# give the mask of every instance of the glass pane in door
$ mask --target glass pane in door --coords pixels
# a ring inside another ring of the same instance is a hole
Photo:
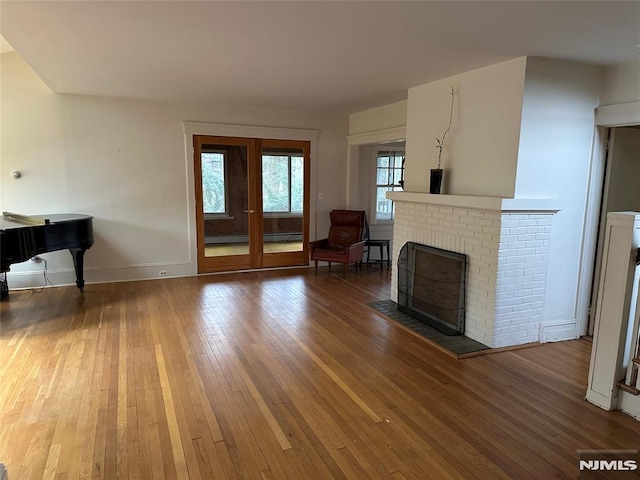
[[[275,147],[264,147],[262,151],[261,165],[262,187],[263,233],[263,253],[299,252],[303,250],[304,206],[304,151],[299,148]]]
[[[202,146],[201,157],[202,183],[202,199],[204,226],[204,257],[217,257],[241,255],[249,255],[249,214],[250,216],[247,172],[248,168],[248,156],[247,147],[240,145],[206,144]]]

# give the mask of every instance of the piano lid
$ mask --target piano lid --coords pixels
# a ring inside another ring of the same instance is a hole
[[[0,230],[5,230],[38,226],[42,226],[93,219],[92,216],[84,214],[66,213],[39,215],[24,215],[7,212],[3,212],[3,214],[0,218]]]

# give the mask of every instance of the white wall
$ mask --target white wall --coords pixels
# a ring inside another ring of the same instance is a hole
[[[73,95],[52,94],[16,52],[1,56],[2,142],[0,153],[0,209],[28,214],[66,212],[86,213],[94,216],[95,245],[85,255],[85,277],[88,282],[96,282],[157,277],[159,267],[173,275],[194,275],[196,271],[196,254],[192,251],[194,227],[189,221],[187,194],[187,166],[182,121],[319,129],[318,157],[311,160],[317,162],[316,191],[323,191],[323,199],[315,201],[317,213],[314,231],[328,231],[328,213],[332,208],[343,207],[346,187],[346,165],[344,153],[346,147],[347,119],[327,119],[294,112],[155,102]],[[45,254],[53,284],[73,283],[72,263],[68,251]],[[41,266],[28,262],[11,267],[10,287],[41,285]],[[11,170],[20,170],[24,176],[16,181],[11,177]]]
[[[370,223],[374,214],[371,210],[372,201],[375,164],[375,157],[377,153],[377,145],[363,145],[359,147],[358,158],[358,196],[351,208],[366,210],[368,213]]]
[[[406,191],[429,192],[429,170],[437,166],[436,137],[441,137],[448,124],[450,112],[450,91],[453,86],[455,93],[453,125],[446,139],[442,166],[445,170],[444,193],[462,195],[513,197],[522,104],[526,59],[525,57],[471,71],[409,90],[407,116]]]
[[[634,61],[612,66],[604,68],[603,83],[600,100],[600,105],[609,105],[634,102],[640,101],[640,60]]]
[[[566,331],[574,329],[577,312],[576,300],[578,291],[581,251],[594,130],[594,110],[598,103],[601,81],[601,69],[591,65],[532,57],[528,57],[527,62],[515,194],[516,198],[557,198],[561,209],[553,218],[552,235],[550,246],[545,311],[543,322],[562,325]]]

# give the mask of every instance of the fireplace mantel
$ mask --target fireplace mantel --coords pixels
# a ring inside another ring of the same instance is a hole
[[[488,197],[460,195],[436,194],[430,194],[418,192],[397,191],[395,192],[387,192],[387,198],[395,202],[403,202],[461,208],[476,210],[501,212],[506,213],[526,212],[531,213],[556,213],[560,210],[559,201],[554,198],[543,198],[535,199]]]

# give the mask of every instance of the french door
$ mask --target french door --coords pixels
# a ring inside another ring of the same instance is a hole
[[[310,141],[299,141],[194,135],[194,155],[198,260],[198,269],[200,273],[301,265],[308,265]]]

